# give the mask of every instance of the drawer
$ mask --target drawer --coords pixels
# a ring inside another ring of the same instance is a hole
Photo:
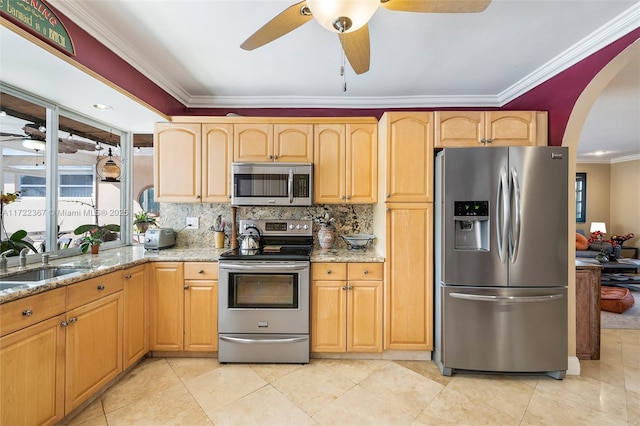
[[[383,263],[348,263],[348,280],[368,280],[379,281],[383,280]]]
[[[67,311],[94,301],[106,296],[117,292],[123,290],[124,282],[122,272],[117,273],[112,273],[86,280],[68,287],[67,302]]]
[[[324,280],[335,281],[346,280],[347,276],[347,263],[311,263],[311,280]]]
[[[218,280],[218,262],[184,262],[184,279],[197,280],[197,279]]]
[[[66,298],[66,288],[58,288],[53,290],[20,299],[0,305],[0,335],[4,335],[65,312]]]

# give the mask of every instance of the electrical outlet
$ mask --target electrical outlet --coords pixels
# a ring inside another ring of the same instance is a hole
[[[199,227],[199,218],[197,217],[187,217],[186,220],[186,225],[187,229],[198,229]]]

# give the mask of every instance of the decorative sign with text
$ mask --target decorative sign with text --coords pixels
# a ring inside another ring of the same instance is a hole
[[[56,15],[44,2],[37,0],[0,0],[0,13],[5,17],[28,29],[46,42],[68,54],[75,55],[73,44],[68,32]]]

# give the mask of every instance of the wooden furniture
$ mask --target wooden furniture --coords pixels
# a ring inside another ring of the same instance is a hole
[[[234,161],[243,162],[292,162],[313,163],[313,124],[305,124],[239,123],[234,125]]]
[[[547,113],[536,111],[436,111],[435,116],[435,148],[487,146],[547,146]]]
[[[57,424],[64,417],[65,371],[65,329],[59,325],[65,320],[66,288],[59,288],[48,292],[35,295],[0,305],[0,424],[7,425],[29,424],[50,425]]]
[[[155,262],[150,265],[150,351],[217,351],[217,262]]]
[[[125,369],[132,365],[146,354],[149,350],[149,313],[148,311],[149,289],[146,271],[147,265],[141,265],[122,271],[124,303],[124,323],[123,346],[123,368]]]
[[[157,201],[170,202],[229,202],[230,189],[229,170],[233,153],[233,125],[228,123],[157,123],[154,132],[154,184]]]
[[[316,124],[314,130],[314,202],[318,204],[373,204],[377,202],[378,157],[377,148],[377,125],[370,123],[351,123],[349,124]]]
[[[576,356],[580,359],[600,359],[600,339],[601,331],[600,326],[601,310],[600,312],[601,267],[596,265],[591,266],[576,266]]]
[[[382,295],[383,263],[312,263],[311,319],[311,352],[382,352]]]

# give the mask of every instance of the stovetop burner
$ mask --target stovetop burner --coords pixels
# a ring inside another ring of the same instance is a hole
[[[254,234],[258,231],[260,239],[259,249],[243,249],[239,247],[220,254],[220,260],[267,261],[309,261],[313,247],[312,220],[241,220],[239,224],[239,230],[240,240],[244,235]]]

